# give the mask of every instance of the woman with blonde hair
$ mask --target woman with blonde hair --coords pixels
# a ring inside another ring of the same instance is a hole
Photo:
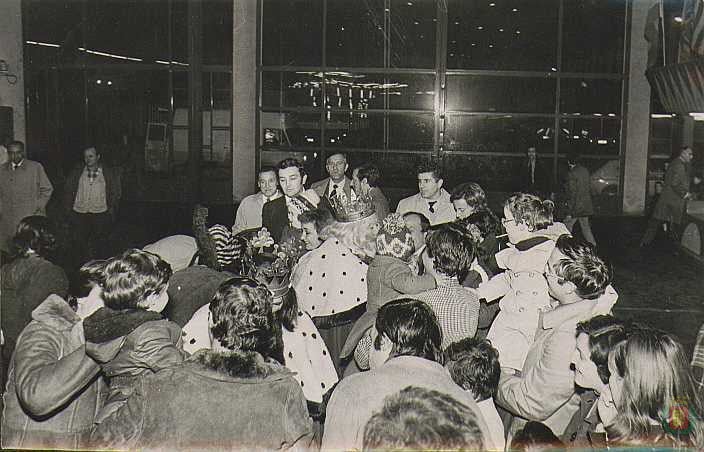
[[[628,445],[652,444],[670,447],[693,447],[700,451],[704,446],[704,428],[700,417],[704,412],[700,394],[696,391],[685,350],[681,344],[671,335],[653,329],[638,329],[630,333],[627,339],[616,345],[610,354],[608,365],[610,373],[609,386],[617,415],[610,419],[607,413],[600,413],[605,425],[609,441]]]

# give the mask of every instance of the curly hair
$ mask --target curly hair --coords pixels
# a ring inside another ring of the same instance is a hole
[[[432,309],[426,304],[421,301],[408,298],[403,298],[392,301],[381,307],[378,313],[375,325],[378,334],[373,345],[378,351],[381,346],[380,338],[384,334],[393,344],[391,357],[402,356],[416,356],[437,362],[442,364],[443,358],[441,350],[442,332],[436,316]]]
[[[214,295],[209,306],[211,317],[211,332],[214,338],[224,347],[231,350],[250,351],[256,351],[266,358],[272,357],[275,352],[277,344],[277,334],[280,330],[272,310],[272,296],[269,290],[263,285],[248,277],[233,277],[221,283]]]
[[[357,178],[361,181],[366,178],[368,183],[370,187],[379,187],[381,180],[381,174],[379,168],[375,165],[370,163],[366,163],[356,168],[357,172]]]
[[[15,248],[17,256],[26,256],[31,249],[38,255],[46,259],[52,257],[57,248],[57,244],[56,235],[53,223],[47,217],[38,215],[24,217],[17,226],[16,233],[13,238],[13,244]]]
[[[339,222],[335,221],[331,224],[323,228],[319,233],[320,239],[325,240],[334,237],[351,250],[355,254],[363,259],[370,259],[374,257],[376,253],[376,234],[370,230],[371,224],[380,222],[375,214],[354,222]]]
[[[501,369],[499,362],[499,352],[494,348],[489,340],[476,338],[465,338],[448,346],[444,353],[445,359],[445,365],[453,381],[460,387],[473,393],[477,402],[493,397],[496,393],[498,387]]]
[[[316,231],[319,232],[327,226],[331,225],[335,221],[329,209],[322,207],[302,212],[298,215],[298,219],[301,224],[314,224]]]
[[[450,224],[441,226],[427,235],[426,240],[428,256],[433,259],[433,263],[436,270],[449,277],[457,277],[460,282],[465,278],[475,257],[475,250],[473,242],[459,226]]]
[[[522,193],[515,193],[505,201],[504,207],[508,208],[517,223],[523,223],[527,225],[531,231],[535,231],[546,228],[553,224],[554,212],[554,203],[550,200],[544,200],[537,196],[532,194]]]
[[[302,179],[306,174],[305,168],[302,163],[298,160],[294,158],[287,158],[278,163],[277,168],[277,176],[279,171],[283,169],[295,167],[299,169],[300,175]]]
[[[576,288],[576,292],[582,299],[595,299],[601,296],[612,280],[613,274],[612,267],[596,254],[594,246],[587,242],[567,235],[561,235],[556,242],[556,248],[567,257],[558,263],[555,270],[557,276],[574,284]]]
[[[588,336],[588,340],[590,352],[590,359],[596,366],[599,377],[604,384],[608,384],[610,375],[608,367],[608,356],[610,352],[616,344],[626,339],[628,328],[625,322],[618,319],[610,315],[599,315],[577,325],[576,335],[585,334]]]
[[[487,201],[485,192],[479,184],[471,182],[457,185],[452,191],[450,198],[451,201],[462,199],[471,207],[475,210],[488,209]]]
[[[420,163],[416,169],[416,176],[425,173],[432,173],[432,177],[437,181],[443,178],[443,175],[438,162],[431,160]]]
[[[121,254],[107,260],[103,268],[103,288],[102,297],[107,307],[115,310],[134,309],[143,308],[148,296],[158,294],[164,290],[172,273],[170,265],[165,261],[155,254],[137,249],[129,249]]]
[[[417,387],[409,386],[398,393],[385,398],[383,407],[368,420],[365,426],[363,440],[363,451],[373,450],[482,450],[484,446],[476,412],[449,395],[433,390]]]

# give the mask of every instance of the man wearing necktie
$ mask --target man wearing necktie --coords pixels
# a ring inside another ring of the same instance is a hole
[[[345,155],[338,153],[329,156],[326,161],[326,167],[329,177],[314,183],[310,186],[318,195],[322,199],[324,198],[328,200],[336,197],[340,197],[344,200],[356,199],[356,195],[352,188],[352,181],[345,175],[348,168],[348,164]]]
[[[53,187],[40,163],[25,158],[25,144],[17,140],[7,144],[7,149],[9,160],[0,167],[0,250],[9,251],[10,247],[9,240],[14,236],[17,225],[24,217],[34,215],[45,215],[45,208],[53,191]]]
[[[545,160],[538,159],[535,146],[530,146],[526,154],[527,159],[521,167],[522,175],[520,178],[520,186],[515,187],[516,191],[533,194],[545,199],[552,199],[553,195],[552,182],[552,171],[549,167],[549,163]]]
[[[312,210],[320,203],[320,199],[314,190],[305,190],[304,185],[307,179],[303,165],[297,160],[293,158],[288,158],[279,163],[277,170],[279,183],[284,196],[278,198],[264,204],[262,211],[262,224],[269,231],[276,242],[280,242],[285,230],[290,229],[302,229],[298,215],[305,211]]]
[[[416,171],[419,189],[419,193],[401,200],[398,205],[396,212],[402,215],[408,212],[416,212],[424,214],[430,221],[431,225],[435,225],[450,222],[456,220],[456,213],[448,192],[443,187],[443,180],[438,166],[432,162],[428,162],[420,165]]]
[[[275,168],[271,166],[265,166],[259,171],[258,178],[258,185],[260,192],[247,196],[241,201],[237,210],[234,224],[232,228],[232,233],[235,234],[250,229],[262,227],[262,212],[264,204],[280,197],[281,193],[279,190],[277,173]]]

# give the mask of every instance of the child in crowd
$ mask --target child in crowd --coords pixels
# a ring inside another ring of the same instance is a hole
[[[529,194],[518,193],[511,196],[504,204],[504,217],[502,221],[510,242],[509,247],[496,253],[497,266],[507,270],[495,276],[485,283],[480,284],[478,290],[479,296],[488,302],[503,297],[500,302],[500,311],[493,323],[487,337],[499,351],[501,367],[517,370],[521,370],[528,350],[533,341],[539,318],[540,311],[548,309],[551,304],[547,283],[543,273],[558,236],[570,233],[562,223],[553,222],[554,202]]]
[[[132,393],[136,378],[146,372],[154,372],[181,363],[184,357],[181,347],[181,330],[178,325],[163,318],[161,314],[169,299],[167,294],[168,282],[172,272],[169,264],[154,254],[141,250],[131,249],[103,263],[101,278],[102,296],[105,306],[84,320],[84,332],[86,343],[100,344],[125,336],[124,344],[116,356],[108,362],[101,363],[102,371],[109,381],[110,391],[104,407],[97,417],[98,424],[120,407]]]
[[[378,309],[388,302],[403,295],[412,295],[437,288],[435,279],[431,274],[417,275],[410,265],[415,252],[415,247],[412,233],[401,215],[393,213],[384,218],[376,240],[377,253],[368,268],[367,275],[367,311],[357,322],[350,333],[340,355],[345,357],[350,355],[367,329],[372,326]]]
[[[487,449],[503,451],[505,446],[504,427],[493,400],[498,387],[500,375],[499,353],[487,339],[467,338],[460,341],[450,344],[445,351],[445,365],[453,381],[473,396],[489,429],[489,434],[485,444]]]

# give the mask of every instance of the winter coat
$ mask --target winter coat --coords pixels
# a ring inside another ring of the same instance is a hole
[[[105,393],[105,385],[98,375],[100,368],[97,363],[86,355],[80,319],[63,299],[51,294],[32,314],[33,320],[20,335],[10,366],[6,391],[4,395],[4,410],[2,422],[2,448],[51,448],[74,449],[87,446],[86,440],[93,425],[95,415],[102,405]]]
[[[121,179],[120,174],[116,168],[101,166],[102,171],[105,182],[105,193],[108,212],[113,220],[114,220],[121,199],[122,193]],[[74,168],[67,178],[64,187],[64,207],[68,213],[72,211],[79,187],[80,178],[85,168],[82,164]]]
[[[581,217],[590,216],[594,214],[590,188],[590,178],[589,171],[584,167],[580,165],[575,165],[568,173],[566,182],[567,206],[567,213],[573,217]]]
[[[653,212],[653,218],[665,221],[671,221],[677,224],[681,222],[686,203],[684,197],[689,192],[690,184],[690,165],[683,162],[680,158],[676,158],[671,162],[665,175],[663,190],[657,202]]]
[[[26,257],[20,257],[5,265],[0,270],[0,276],[2,287],[1,297],[2,315],[2,329],[6,339],[11,346],[15,343],[21,332],[32,321],[32,312],[51,294],[55,294],[61,297],[65,297],[68,289],[68,282],[65,272],[59,267],[39,256],[33,254]]]
[[[313,436],[313,424],[309,417],[303,392],[288,370],[274,361],[266,361],[259,353],[235,351],[223,354],[204,349],[181,364],[138,379],[134,393],[123,407],[96,427],[92,436],[94,447],[116,449],[146,449],[181,450],[205,447],[212,450],[251,449],[255,447],[267,450],[286,448],[293,446],[309,447]]]
[[[165,317],[182,327],[191,319],[196,311],[204,305],[209,304],[221,283],[234,275],[228,272],[220,272],[203,265],[195,265],[179,271],[175,271],[169,281],[168,293],[169,301],[164,311]]]

